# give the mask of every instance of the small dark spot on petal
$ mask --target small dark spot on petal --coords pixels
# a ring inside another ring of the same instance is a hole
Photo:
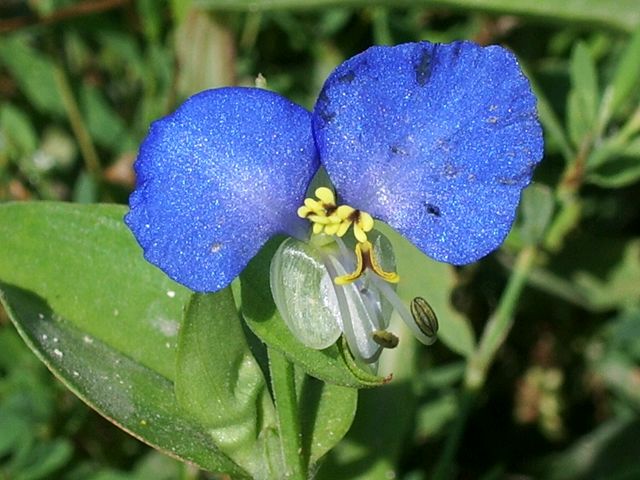
[[[444,175],[448,178],[454,178],[456,177],[458,173],[458,169],[452,164],[451,163],[447,163],[444,168]]]
[[[494,116],[491,116],[487,118],[487,122],[492,124],[496,124],[498,120],[498,118]]]
[[[430,53],[427,49],[423,49],[417,62],[414,66],[416,81],[419,86],[424,86],[428,81],[431,74],[431,57]]]
[[[319,111],[319,115],[322,120],[326,123],[330,123],[335,117],[336,116],[335,112],[330,112],[325,109],[326,108],[321,108]]]
[[[406,150],[404,150],[401,146],[397,145],[392,145],[390,148],[391,153],[395,155],[405,156],[408,154]]]
[[[337,78],[337,83],[350,84],[355,78],[355,73],[353,70],[349,70],[349,71],[342,75]]]
[[[461,43],[463,42],[457,42],[453,44],[452,55],[456,60],[459,56],[460,56],[463,44]]]
[[[518,184],[518,179],[514,178],[504,177],[498,177],[497,180],[499,184],[504,185],[515,185],[517,182]]]
[[[219,242],[215,242],[211,245],[210,249],[212,253],[218,253],[222,248],[223,244]]]
[[[327,123],[331,122],[336,116],[335,112],[329,110],[330,101],[327,95],[325,90],[323,89],[319,95],[318,100],[318,114],[323,121]]]
[[[439,217],[441,216],[441,212],[439,207],[430,203],[425,203],[426,210],[428,214],[433,215]]]

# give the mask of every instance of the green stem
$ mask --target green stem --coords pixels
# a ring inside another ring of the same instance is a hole
[[[514,322],[516,306],[526,283],[527,278],[535,260],[537,249],[531,245],[521,250],[518,256],[512,273],[495,312],[489,320],[481,337],[478,349],[468,362],[465,378],[465,387],[472,391],[479,391],[484,384],[487,373],[497,352],[504,342]]]
[[[274,398],[278,416],[280,439],[285,469],[284,478],[299,480],[307,479],[307,473],[302,452],[302,441],[295,385],[295,374],[293,364],[287,360],[283,354],[273,349],[268,349],[270,372]]]
[[[64,69],[59,61],[54,61],[53,65],[54,69],[54,75],[57,89],[61,97],[71,128],[76,139],[87,170],[97,181],[101,178],[101,168],[99,158],[90,134],[86,126],[83,118]]]

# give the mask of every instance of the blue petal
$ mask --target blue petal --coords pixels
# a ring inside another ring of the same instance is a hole
[[[224,88],[200,93],[190,98],[172,114],[153,123],[139,153],[136,164],[137,186],[130,198],[130,210],[125,220],[144,250],[147,260],[159,267],[175,280],[196,291],[215,291],[225,287],[237,276],[269,237],[277,233],[297,234],[296,229],[307,227],[304,221],[296,217],[296,210],[302,203],[307,186],[319,165],[312,135],[310,112],[274,93],[264,90],[245,88]]]
[[[321,160],[343,201],[390,224],[432,258],[455,264],[464,264],[478,259],[499,246],[511,227],[521,191],[530,181],[533,170],[543,155],[542,131],[537,119],[535,98],[513,55],[499,46],[480,47],[470,42],[439,44],[422,42],[389,47],[373,47],[341,64],[327,80],[314,110],[314,133]]]

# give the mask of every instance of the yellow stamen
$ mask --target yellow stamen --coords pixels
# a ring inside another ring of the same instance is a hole
[[[356,260],[356,268],[352,273],[336,277],[333,282],[337,285],[345,285],[351,283],[359,278],[363,274],[364,270],[364,264],[361,244],[357,243],[355,248]]]
[[[374,221],[371,215],[347,205],[336,206],[335,196],[332,190],[326,187],[320,187],[314,191],[317,199],[307,198],[297,212],[298,216],[305,218],[312,222],[314,234],[336,235],[341,238],[348,232],[349,228],[353,226],[354,235],[357,241],[355,252],[357,265],[355,271],[349,274],[337,277],[334,281],[339,285],[349,284],[361,277],[365,269],[369,268],[375,273],[388,282],[396,283],[400,280],[396,272],[384,272],[374,255],[372,246],[366,235],[374,228]]]
[[[373,248],[371,243],[367,241],[362,244],[363,255],[365,256],[365,264],[375,272],[379,276],[385,280],[390,283],[398,283],[400,279],[399,275],[395,272],[387,272],[383,270],[381,266],[378,262],[374,254]]]
[[[399,275],[395,272],[385,272],[382,268],[375,257],[372,245],[368,240],[357,244],[355,248],[356,260],[356,268],[352,273],[336,277],[334,281],[336,285],[343,285],[351,283],[361,277],[364,273],[365,269],[369,268],[375,273],[389,283],[398,283],[400,279]]]

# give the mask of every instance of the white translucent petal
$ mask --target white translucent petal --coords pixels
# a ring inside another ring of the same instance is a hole
[[[341,314],[343,331],[348,344],[353,354],[366,362],[372,362],[376,360],[382,348],[373,340],[373,332],[381,328],[377,315],[372,315],[369,308],[365,305],[367,298],[360,293],[360,281],[340,286],[334,286]],[[347,274],[341,263],[334,257],[330,257],[330,263],[328,267],[333,277]]]
[[[272,259],[270,271],[270,284],[273,297],[281,316],[293,334],[306,346],[316,349],[323,349],[333,344],[341,334],[340,311],[331,279],[318,251],[311,245],[290,238],[283,242]]]

